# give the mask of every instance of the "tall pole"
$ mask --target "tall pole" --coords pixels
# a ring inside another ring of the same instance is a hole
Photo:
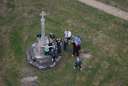
[[[46,14],[43,10],[41,13],[41,40],[44,41],[45,35],[45,18]]]

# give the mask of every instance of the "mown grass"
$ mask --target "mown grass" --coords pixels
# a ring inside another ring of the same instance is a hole
[[[125,11],[128,11],[128,8],[127,10],[128,6],[128,0],[122,0],[124,1],[120,0],[99,0],[97,1],[101,1],[113,6],[117,7]]]
[[[127,74],[128,69],[127,67],[128,61],[127,56],[128,49],[127,45],[128,41],[128,22],[122,20],[110,15],[106,14],[95,9],[87,6],[74,0],[37,0],[39,1],[32,0],[20,1],[22,0],[17,0],[13,3],[15,3],[15,8],[11,12],[9,16],[3,17],[4,21],[0,20],[1,28],[1,39],[2,39],[0,51],[1,58],[4,62],[0,63],[1,70],[0,72],[3,84],[6,86],[19,86],[20,80],[26,73],[23,69],[28,67],[34,74],[38,76],[39,80],[39,86],[119,86],[117,85],[128,86],[127,80],[128,81]],[[48,70],[44,71],[40,71],[26,63],[26,50],[36,39],[36,35],[40,30],[40,19],[39,14],[42,8],[49,14],[46,19],[46,33],[53,32],[59,37],[63,37],[63,32],[65,28],[69,28],[75,35],[80,35],[82,42],[82,48],[89,50],[93,57],[92,58],[83,62],[87,63],[88,68],[81,72],[77,72],[73,70],[73,66],[74,58],[72,57],[70,52],[64,52],[63,57],[59,65],[55,68]]]

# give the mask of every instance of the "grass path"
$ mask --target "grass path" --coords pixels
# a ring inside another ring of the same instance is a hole
[[[128,12],[123,11],[117,8],[103,3],[95,0],[78,0],[81,2],[93,7],[105,12],[112,15],[116,16],[125,20],[128,20]]]

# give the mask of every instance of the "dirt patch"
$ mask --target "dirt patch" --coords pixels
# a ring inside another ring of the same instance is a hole
[[[35,74],[34,70],[32,69],[30,69],[32,68],[26,65],[24,65],[21,71],[21,78],[22,76],[21,81],[21,86],[38,86],[38,78]]]
[[[92,55],[89,50],[81,50],[80,58],[81,57],[83,59],[88,59],[92,58]]]
[[[29,77],[25,77],[21,79],[21,86],[38,86],[37,79],[39,78],[36,76],[27,76]]]
[[[82,59],[88,59],[92,57],[93,56],[89,53],[82,53],[81,56]]]

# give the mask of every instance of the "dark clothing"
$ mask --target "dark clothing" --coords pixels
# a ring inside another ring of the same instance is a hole
[[[66,52],[68,46],[68,42],[66,38],[63,43],[63,48]]]
[[[57,41],[57,52],[60,56],[61,52],[61,42],[59,41]]]
[[[49,52],[45,52],[44,54],[47,55],[49,55]]]
[[[50,55],[52,48],[53,50],[53,47],[49,47],[49,53]],[[48,46],[53,46],[53,44],[51,43],[49,43]]]
[[[73,50],[72,54],[75,56],[79,56],[80,54],[81,45],[81,41],[79,37],[73,37],[72,40]]]
[[[80,61],[76,61],[75,64],[75,68],[80,69],[81,69],[82,62]]]
[[[75,57],[76,50],[76,47],[74,41],[72,44],[73,48],[72,53]]]
[[[56,38],[55,35],[56,34],[50,33],[49,36],[51,39],[55,39]]]
[[[37,38],[41,38],[41,33],[38,33],[37,36]]]
[[[75,56],[79,56],[80,52],[79,53],[80,49],[80,45],[77,45],[77,47],[73,41],[72,46],[73,44],[73,49],[72,54]]]
[[[77,45],[75,51],[76,49],[75,54],[76,52],[76,56],[79,56],[80,52],[80,45]]]
[[[71,39],[71,37],[67,37],[69,38],[65,38],[67,39],[67,43],[69,44],[69,42]]]
[[[55,50],[56,49],[51,49],[50,54],[53,62],[56,62],[57,54]]]

